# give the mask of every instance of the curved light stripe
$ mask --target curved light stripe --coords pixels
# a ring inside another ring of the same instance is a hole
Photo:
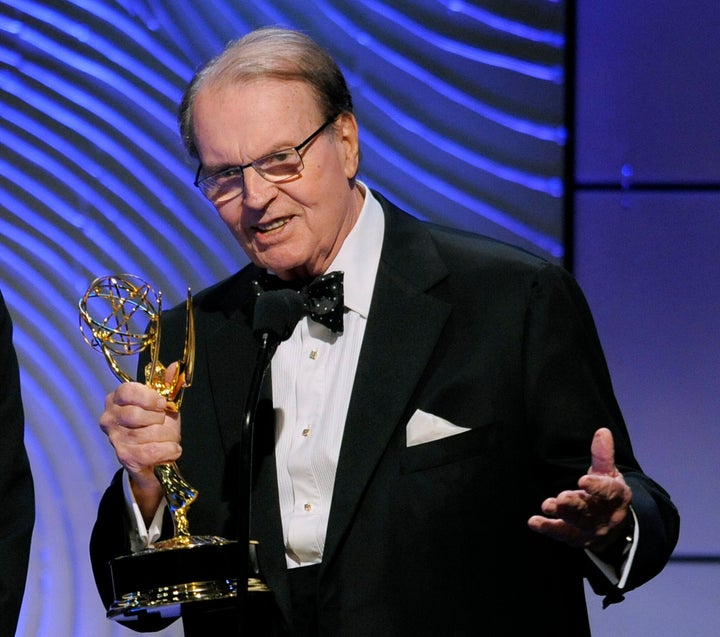
[[[392,8],[388,4],[364,0],[362,4],[405,30],[411,35],[419,40],[432,44],[436,48],[485,65],[514,72],[528,77],[555,82],[561,82],[563,77],[563,70],[561,66],[555,65],[549,66],[530,62],[485,50],[446,38],[427,29]],[[338,23],[348,23],[339,11],[328,10],[328,14],[334,15]]]
[[[563,126],[551,126],[534,122],[494,108],[450,84],[378,41],[367,37],[366,42],[380,59],[391,63],[399,69],[427,85],[428,89],[482,116],[488,120],[513,131],[539,139],[559,143],[564,143],[566,139],[566,133]],[[349,72],[348,77],[355,77],[355,73]],[[360,80],[356,80],[354,84],[359,84]],[[367,87],[362,92],[368,92]]]
[[[565,38],[564,34],[532,27],[524,23],[502,17],[482,8],[473,6],[460,0],[436,0],[441,4],[445,5],[448,10],[459,13],[499,31],[509,34],[534,42],[542,43],[560,49],[565,46]]]
[[[153,72],[150,67],[143,65],[143,57],[136,54],[131,56],[111,44],[111,40],[103,37],[87,24],[81,23],[71,19],[62,12],[51,9],[44,3],[25,0],[14,0],[13,7],[46,24],[54,29],[58,29],[99,51],[108,59],[123,67],[143,70],[137,76],[146,78],[145,83],[152,87],[156,81],[161,87],[166,86],[165,80]],[[126,18],[124,13],[113,10],[107,2],[99,2],[64,0],[65,4],[73,4],[106,23],[94,26],[106,28],[108,33],[117,30],[126,35],[132,40],[133,48],[140,48],[154,60],[161,63],[172,75],[179,79],[187,79],[188,69],[186,64],[159,46],[156,40],[150,36],[150,31],[138,27],[133,21]],[[48,53],[56,53],[55,57],[66,61],[73,60],[79,69],[96,69],[102,72],[102,68],[65,47],[60,47],[48,38],[44,38],[36,31],[25,27],[21,33],[21,38],[31,42],[35,38],[49,46]],[[26,33],[32,33],[31,38],[27,37]]]
[[[558,178],[547,178],[529,173],[498,162],[475,152],[461,144],[436,133],[417,119],[407,116],[404,111],[396,107],[376,91],[366,89],[366,94],[374,104],[391,116],[394,123],[435,146],[450,156],[449,161],[462,161],[480,170],[496,177],[542,193],[549,194],[555,197],[562,195],[562,184]],[[404,163],[408,168],[409,173],[417,171],[411,159],[407,159]],[[374,143],[386,153],[391,150],[378,139]],[[444,191],[442,184],[438,184],[440,193]]]

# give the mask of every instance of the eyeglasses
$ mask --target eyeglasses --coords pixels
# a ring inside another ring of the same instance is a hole
[[[285,181],[297,176],[305,168],[300,151],[307,146],[329,125],[338,117],[333,115],[301,143],[291,148],[280,150],[243,165],[229,167],[211,175],[201,178],[203,167],[202,163],[198,168],[193,185],[199,188],[203,195],[214,204],[223,203],[242,194],[244,190],[244,170],[251,167],[262,177],[269,182],[277,183]]]

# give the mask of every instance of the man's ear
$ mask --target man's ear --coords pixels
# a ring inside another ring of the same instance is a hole
[[[349,180],[355,178],[359,168],[360,155],[358,127],[357,122],[353,114],[345,112],[339,115],[336,126],[340,133],[344,152],[343,160],[346,176]]]

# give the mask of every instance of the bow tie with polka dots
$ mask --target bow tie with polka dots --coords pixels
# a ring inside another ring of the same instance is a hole
[[[333,271],[316,278],[304,286],[298,281],[285,281],[274,275],[263,272],[252,284],[254,291],[257,296],[267,291],[283,289],[294,289],[301,295],[306,312],[311,319],[325,326],[334,333],[343,334],[343,315],[344,311],[343,290],[343,271]]]

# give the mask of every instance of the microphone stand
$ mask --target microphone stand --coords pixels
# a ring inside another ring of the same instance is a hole
[[[238,575],[238,585],[237,606],[239,613],[239,622],[240,634],[252,634],[247,629],[253,628],[248,618],[248,583],[253,579],[259,582],[256,592],[266,595],[269,591],[260,578],[254,550],[250,552],[250,533],[254,423],[263,379],[271,359],[280,342],[289,338],[293,330],[306,310],[303,299],[297,292],[287,289],[262,293],[258,298],[255,306],[253,332],[260,342],[250,386],[246,401],[240,439],[241,462],[239,481],[240,490],[238,508],[238,514],[240,521],[238,528],[238,544],[241,563]],[[247,519],[242,518],[247,513]]]
[[[265,372],[278,344],[271,342],[269,333],[265,332],[260,337],[260,344],[246,402],[241,432],[240,494],[238,508],[240,520],[238,532],[238,542],[241,567],[238,576],[238,603],[241,634],[245,634],[242,629],[247,627],[247,615],[248,581],[259,574],[255,572],[255,556],[250,553],[250,534],[254,425],[258,402]],[[247,520],[243,517],[247,512]]]

